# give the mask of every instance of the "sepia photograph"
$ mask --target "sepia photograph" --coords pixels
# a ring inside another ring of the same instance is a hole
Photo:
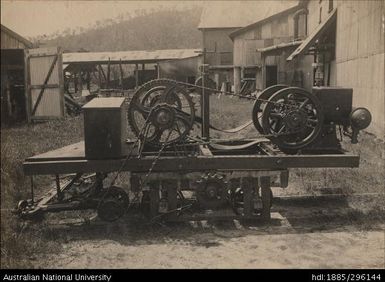
[[[238,269],[307,271],[303,281],[384,281],[385,263],[385,0],[136,1],[60,0],[1,0],[1,269],[3,281],[116,281],[112,270],[145,269]]]

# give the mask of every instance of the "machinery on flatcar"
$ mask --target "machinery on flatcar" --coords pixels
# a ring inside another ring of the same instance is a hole
[[[135,208],[152,220],[157,219],[174,220],[194,220],[212,218],[256,218],[269,219],[272,200],[271,187],[287,187],[289,168],[305,167],[359,167],[359,156],[345,151],[340,144],[343,135],[349,136],[352,143],[356,143],[359,131],[368,127],[371,121],[371,114],[366,108],[352,108],[352,89],[344,88],[316,87],[310,92],[302,88],[278,85],[267,88],[257,96],[246,98],[254,100],[254,107],[250,117],[251,121],[241,128],[253,123],[257,137],[240,139],[215,139],[210,137],[210,130],[220,130],[210,124],[210,96],[218,90],[205,86],[204,78],[199,85],[163,79],[148,82],[139,88],[130,100],[123,98],[95,98],[83,107],[85,141],[29,158],[23,164],[25,174],[31,176],[32,199],[18,203],[18,213],[26,217],[47,212],[84,209],[95,209],[102,220],[113,221]],[[33,199],[34,184],[33,177],[40,174],[51,174],[56,176],[56,187],[46,196],[38,200]],[[116,181],[120,174],[128,175],[128,188],[118,187]],[[203,130],[199,137],[191,135],[194,124],[199,124]],[[59,179],[62,174],[74,174],[73,178],[64,183]],[[136,137],[128,139],[128,128]]]

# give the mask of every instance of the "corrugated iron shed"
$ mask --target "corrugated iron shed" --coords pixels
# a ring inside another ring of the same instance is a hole
[[[201,17],[198,29],[221,28],[240,28],[251,24],[287,9],[298,5],[299,0],[278,0],[274,1],[268,0],[270,1],[220,1],[206,2]]]
[[[166,50],[142,51],[132,51],[110,52],[93,52],[63,53],[63,64],[72,64],[91,63],[104,64],[110,62],[111,64],[118,63],[155,63],[160,61],[169,60],[182,59],[196,57],[200,55],[200,49],[170,49]]]
[[[287,61],[290,61],[301,54],[303,54],[309,47],[313,45],[316,40],[325,32],[326,32],[336,19],[337,15],[337,11],[335,8],[328,16],[324,21],[324,22],[319,25],[302,43],[287,59]]]
[[[31,48],[33,47],[33,43],[23,37],[5,26],[1,23],[1,49],[22,49]]]
[[[303,9],[303,5],[300,1],[297,5],[291,6],[288,8],[280,11],[276,13],[271,14],[266,17],[262,18],[257,21],[253,23],[236,30],[229,35],[233,40],[236,36],[238,36],[259,26],[266,23],[267,22],[272,21],[276,19],[284,16],[299,10]]]

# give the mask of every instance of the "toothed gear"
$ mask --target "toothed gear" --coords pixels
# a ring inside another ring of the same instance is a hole
[[[196,197],[198,202],[201,207],[207,209],[215,209],[219,208],[223,206],[227,203],[228,199],[227,194],[228,196],[228,183],[223,176],[216,173],[209,173],[204,175],[201,179],[197,181],[198,186],[196,190]]]

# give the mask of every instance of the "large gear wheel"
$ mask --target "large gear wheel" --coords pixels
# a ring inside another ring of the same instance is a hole
[[[147,127],[144,136],[146,143],[156,147],[160,147],[166,145],[183,141],[192,128],[195,120],[195,111],[194,104],[186,89],[174,81],[165,79],[159,79],[148,82],[140,87],[135,93],[129,105],[127,115],[129,124],[135,135],[141,138],[140,134],[143,128]]]
[[[223,176],[216,173],[208,173],[199,180],[197,182],[198,186],[196,190],[196,196],[199,206],[204,209],[217,209],[223,207],[227,203],[228,199],[227,194],[228,196],[228,183]]]

